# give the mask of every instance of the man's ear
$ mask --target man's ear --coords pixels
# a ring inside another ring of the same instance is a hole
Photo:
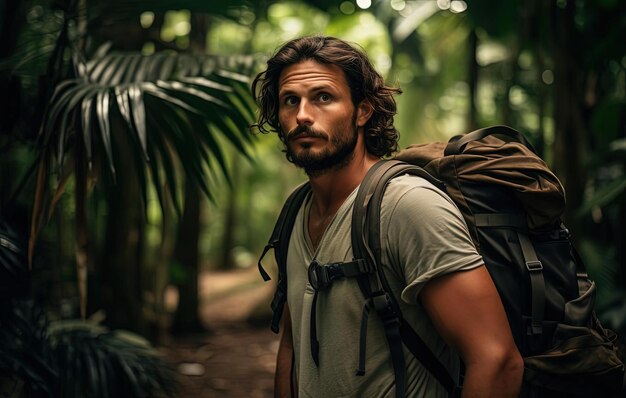
[[[356,113],[357,111],[356,123],[357,127],[363,127],[369,120],[373,113],[373,108],[368,100],[364,100],[357,106]]]

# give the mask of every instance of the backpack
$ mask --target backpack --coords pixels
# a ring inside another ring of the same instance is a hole
[[[396,397],[404,397],[406,381],[402,344],[406,347],[445,388],[452,397],[461,390],[446,369],[414,330],[404,320],[380,266],[382,247],[380,236],[380,207],[386,186],[393,177],[407,173],[421,176],[443,190],[455,203],[465,219],[472,239],[482,257],[502,300],[516,345],[524,359],[525,369],[521,396],[531,397],[611,396],[623,390],[624,364],[618,353],[615,333],[602,327],[593,310],[596,288],[571,242],[569,232],[560,220],[565,202],[563,187],[522,134],[506,126],[493,126],[452,138],[448,143],[437,142],[411,146],[397,155],[395,160],[381,161],[374,165],[360,184],[352,214],[352,247],[355,260],[349,263],[313,264],[309,267],[309,280],[316,293],[330,286],[333,280],[344,277],[355,277],[365,298],[357,375],[364,373],[365,334],[369,310],[373,308],[384,325],[396,380]],[[306,182],[296,189],[287,200],[280,214],[272,235],[259,260],[259,270],[265,280],[270,280],[261,263],[263,256],[273,247],[278,267],[278,282],[272,305],[272,330],[277,333],[287,290],[286,262],[289,239],[297,213],[310,188]]]

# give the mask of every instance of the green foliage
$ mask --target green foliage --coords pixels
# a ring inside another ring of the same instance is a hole
[[[591,116],[590,125],[594,136],[594,140],[597,146],[603,150],[605,150],[610,146],[613,141],[617,139],[620,132],[620,126],[621,110],[626,108],[626,99],[607,98],[596,106]]]
[[[27,395],[35,397],[44,396],[54,396],[55,388],[59,375],[46,339],[46,322],[45,315],[42,309],[29,300],[21,300],[9,299],[5,295],[0,310],[0,379],[11,380],[15,381],[20,380],[24,383]]]
[[[591,196],[586,201],[583,206],[579,209],[578,214],[580,215],[584,215],[592,211],[593,209],[598,208],[605,207],[623,200],[626,189],[626,175],[622,174],[614,180],[609,182],[598,190]]]
[[[598,286],[598,290],[596,309],[599,316],[607,326],[614,330],[623,337],[626,333],[626,290],[619,282],[620,264],[615,260],[616,256],[616,247],[610,244],[604,243],[591,239],[585,239],[580,242],[579,247],[582,255],[586,260],[585,265],[590,275],[596,282]]]
[[[173,395],[176,383],[173,371],[154,348],[142,338],[131,333],[118,330],[112,332],[98,325],[82,321],[59,321],[49,324],[43,306],[28,297],[26,248],[14,229],[4,222],[0,222],[0,273],[3,277],[0,292],[0,385],[7,384],[23,385],[23,396],[34,397],[109,397],[114,396],[137,397]]]
[[[122,330],[110,331],[100,326],[81,321],[60,321],[51,324],[48,330],[48,339],[59,372],[58,395],[65,397],[127,397],[174,396],[176,384],[175,374],[172,368],[166,364],[158,352],[143,338],[135,334]]]
[[[237,251],[256,252],[265,241],[284,196],[305,176],[285,161],[275,136],[250,137],[247,126],[255,117],[255,106],[248,92],[248,78],[259,68],[252,54],[263,53],[263,60],[283,42],[303,34],[329,34],[361,44],[390,84],[399,85],[405,93],[399,97],[396,123],[401,133],[401,146],[428,140],[441,140],[468,130],[468,112],[475,105],[478,125],[507,123],[527,133],[550,164],[582,164],[588,178],[583,195],[569,195],[570,204],[578,196],[583,197],[576,214],[584,226],[578,238],[592,242],[583,250],[585,259],[602,258],[596,262],[620,268],[624,250],[607,231],[622,227],[625,185],[623,152],[625,105],[626,2],[616,0],[539,2],[467,2],[467,11],[451,11],[449,2],[374,1],[366,11],[352,1],[281,1],[119,0],[86,2],[86,31],[80,31],[81,13],[73,1],[32,0],[28,3],[27,22],[10,57],[0,60],[0,74],[13,76],[8,91],[21,112],[15,123],[3,114],[2,125],[11,125],[24,136],[28,125],[42,126],[41,188],[58,190],[55,195],[35,204],[35,209],[54,205],[65,188],[73,194],[82,186],[70,176],[85,171],[90,184],[97,181],[101,199],[117,187],[111,183],[118,173],[137,172],[145,198],[128,198],[129,207],[152,201],[148,221],[155,230],[169,222],[164,207],[173,206],[180,212],[183,180],[190,177],[215,201],[202,214],[201,250],[208,263],[218,249],[228,221],[222,210],[234,200],[239,218],[234,230]],[[183,11],[187,19],[207,14],[206,49],[223,56],[158,52],[152,55],[101,51],[82,59],[82,38],[89,46],[98,30],[121,24],[138,24],[141,14],[162,17],[171,10]],[[119,169],[122,142],[131,142],[134,167]],[[558,79],[568,79],[567,86],[575,88],[567,101],[555,102]],[[561,147],[563,136],[574,137],[584,150],[576,152]],[[469,66],[477,61],[476,96],[471,97]],[[571,114],[572,125],[559,126],[558,115]],[[473,32],[478,39],[476,55],[469,46]],[[146,250],[161,254],[158,238]],[[222,183],[223,179],[237,188],[233,197]],[[45,178],[54,171],[62,177],[56,183]],[[611,274],[616,283],[624,285],[621,272]],[[101,218],[106,211],[90,213]],[[48,212],[36,211],[43,220]],[[558,58],[565,49],[569,58]],[[73,217],[80,204],[71,207]],[[45,124],[38,123],[45,111]],[[93,229],[103,229],[97,220]],[[166,226],[157,235],[166,236]],[[236,163],[238,176],[231,175]],[[163,214],[153,215],[158,206]]]
[[[520,23],[520,17],[522,6],[520,2],[512,1],[504,1],[495,3],[487,0],[474,0],[469,5],[467,11],[476,26],[484,30],[492,37],[498,39],[504,39],[517,33],[518,24]]]
[[[110,331],[98,325],[82,321],[58,321],[48,325],[41,307],[28,300],[14,300],[4,303],[0,325],[0,376],[10,380],[18,379],[24,382],[24,395],[31,397],[47,396],[62,397],[121,397],[174,396],[177,384],[175,373],[154,347],[138,335],[125,331]]]
[[[205,178],[204,167],[212,167],[214,159],[226,175],[227,173],[221,146],[216,141],[216,135],[223,135],[243,154],[252,139],[246,132],[252,113],[251,105],[242,92],[248,81],[245,75],[227,71],[224,67],[249,69],[253,61],[250,57],[219,57],[202,55],[198,56],[159,53],[152,55],[110,53],[77,65],[78,77],[65,80],[57,85],[44,118],[42,137],[44,146],[56,148],[57,171],[61,176],[67,149],[85,150],[87,164],[91,167],[94,149],[103,154],[113,178],[116,174],[112,126],[117,118],[121,118],[134,138],[137,156],[148,162],[159,198],[163,198],[160,173],[162,168],[174,203],[178,208],[177,183],[174,157],[186,160],[181,163],[187,174],[194,178],[208,196],[212,195]],[[83,148],[76,148],[82,140]]]
[[[28,284],[28,270],[26,266],[26,246],[18,234],[16,230],[3,220],[0,214],[0,300],[4,297],[13,297],[19,293],[25,291]]]

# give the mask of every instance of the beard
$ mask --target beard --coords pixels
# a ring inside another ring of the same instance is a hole
[[[285,151],[287,159],[296,166],[303,169],[310,176],[317,176],[331,171],[340,169],[349,163],[353,158],[358,138],[358,132],[356,124],[356,112],[352,115],[351,122],[347,127],[336,129],[331,135],[326,132],[314,129],[306,125],[296,127],[295,129],[286,134],[285,147]],[[321,151],[317,153],[312,152],[308,147],[303,147],[298,153],[294,152],[289,142],[301,134],[306,134],[307,136],[325,138],[329,139],[328,146]]]

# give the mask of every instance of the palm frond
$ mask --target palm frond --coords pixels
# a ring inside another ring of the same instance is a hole
[[[245,74],[224,70],[224,66],[234,67],[249,72],[255,58],[242,56],[224,57],[205,55],[195,57],[188,54],[157,54],[150,56],[113,53],[86,62],[82,69],[86,75],[61,82],[54,91],[49,109],[44,119],[43,135],[45,144],[52,139],[56,142],[56,169],[61,170],[73,126],[78,125],[88,161],[91,165],[95,143],[100,143],[112,174],[115,175],[114,146],[114,134],[111,130],[111,119],[120,116],[130,131],[135,135],[145,159],[149,161],[149,148],[152,137],[146,122],[152,111],[148,97],[169,103],[175,107],[175,112],[169,112],[168,120],[179,125],[190,125],[185,120],[193,119],[195,128],[202,124],[214,126],[213,128],[202,128],[198,134],[184,129],[179,131],[185,141],[203,146],[201,152],[205,150],[216,158],[226,176],[221,149],[210,135],[223,134],[236,149],[247,156],[251,137],[246,130],[253,117],[253,102],[244,96],[248,79]],[[205,186],[203,167],[210,166],[210,160],[203,156],[192,156],[193,162],[189,167],[200,186]],[[99,132],[99,138],[91,121],[94,110]],[[177,152],[176,155],[190,162],[186,152]],[[188,151],[193,147],[177,145],[178,151]],[[205,118],[205,123],[198,123],[198,117]],[[73,123],[78,114],[80,123]],[[172,138],[165,131],[167,142]]]
[[[59,372],[60,384],[64,387],[64,391],[59,391],[64,396],[89,396],[97,398],[114,396],[135,397],[158,396],[159,393],[173,396],[177,384],[174,371],[165,361],[156,349],[141,337],[130,332],[120,330],[112,331],[93,323],[78,321],[62,321],[51,324],[48,330],[49,343]],[[106,389],[102,388],[106,383]]]
[[[51,353],[47,344],[45,332],[47,324],[43,310],[31,300],[20,300],[14,299],[3,301],[0,307],[0,369],[4,375],[22,380],[26,389],[24,396],[53,396],[58,373],[51,358]]]
[[[15,295],[25,293],[28,279],[27,256],[27,251],[25,241],[19,235],[13,227],[0,219],[0,300],[4,301],[9,297],[14,297]]]
[[[622,138],[611,142],[607,151],[595,156],[594,162],[603,165],[595,170],[594,177],[592,181],[594,190],[585,200],[577,211],[576,215],[580,217],[588,214],[595,209],[606,207],[617,204],[626,196],[626,164],[624,161],[626,153],[626,139]]]
[[[253,102],[246,96],[248,80],[246,76],[255,61],[253,57],[219,57],[207,55],[195,57],[188,54],[159,53],[152,55],[110,53],[83,63],[79,55],[72,58],[80,63],[75,69],[80,75],[61,82],[56,86],[43,118],[40,134],[44,146],[37,185],[37,196],[33,212],[29,253],[33,251],[34,241],[45,214],[51,212],[46,207],[48,169],[56,168],[59,177],[65,165],[67,152],[80,151],[72,159],[84,159],[90,167],[94,159],[107,164],[110,177],[116,181],[116,155],[120,145],[131,145],[130,152],[135,154],[132,168],[124,173],[136,173],[144,205],[147,201],[148,184],[155,186],[163,212],[165,204],[161,176],[165,178],[166,186],[178,215],[181,210],[176,166],[181,165],[186,175],[194,181],[209,199],[213,197],[209,181],[217,165],[221,174],[229,181],[223,143],[228,142],[239,152],[248,157],[252,136],[247,132],[253,116]],[[126,139],[122,134],[130,134],[132,139]],[[55,167],[47,163],[56,161]],[[234,70],[225,70],[226,65]]]
[[[612,203],[616,203],[618,198],[620,198],[626,191],[626,175],[622,175],[621,177],[616,179],[600,189],[588,199],[585,202],[577,212],[577,215],[581,216],[587,214],[595,208],[607,206]]]
[[[93,97],[86,97],[82,99],[81,109],[81,113],[82,121],[81,119],[83,138],[83,144],[84,142],[86,156],[88,163],[89,171],[92,167],[92,137],[90,132],[92,131],[92,126],[91,119],[92,121],[93,103]]]
[[[98,120],[102,141],[109,164],[110,170],[113,176],[115,176],[115,169],[112,151],[111,124],[109,117],[110,116],[109,99],[110,92],[106,89],[98,91],[96,98],[96,116]],[[58,159],[59,163],[63,161],[63,159]]]

